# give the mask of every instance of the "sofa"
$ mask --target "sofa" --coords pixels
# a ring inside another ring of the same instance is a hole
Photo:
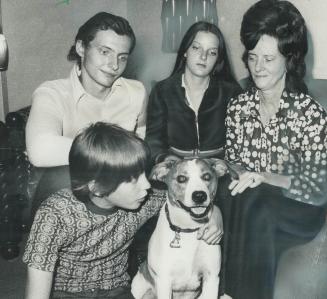
[[[10,212],[7,218],[8,225],[3,227],[3,231],[6,231],[3,237],[3,251],[2,256],[8,260],[17,257],[19,253],[19,246],[22,239],[22,234],[28,232],[31,224],[31,215],[33,212],[33,198],[42,173],[42,169],[37,169],[32,166],[27,157],[25,139],[25,128],[30,110],[30,106],[8,113],[6,117],[5,130],[6,139],[8,140],[9,146],[14,153],[14,163],[10,164],[14,174],[8,179],[12,187],[16,187],[13,195],[10,200],[9,207]],[[129,272],[131,276],[134,276],[140,263],[146,258],[147,252],[147,243],[156,222],[156,217],[150,219],[138,233],[131,247],[131,251],[129,265]]]
[[[28,209],[27,179],[31,170],[31,166],[25,153],[25,141],[24,132],[26,119],[30,108],[26,108],[21,111],[9,113],[6,118],[6,123],[1,123],[0,144],[0,166],[1,170],[0,179],[0,253],[3,258],[9,260],[19,256],[19,245],[22,239],[23,233],[27,231],[28,227],[27,223],[28,221],[24,215],[24,211]]]
[[[0,148],[8,148],[11,157],[7,166],[6,175],[0,176],[0,194],[2,194],[0,220],[1,229],[0,233],[0,253],[4,258],[9,259],[16,257],[19,253],[19,244],[22,238],[22,234],[29,230],[30,220],[30,210],[33,195],[37,186],[39,177],[34,175],[34,168],[29,162],[26,154],[25,135],[25,128],[30,109],[30,105],[21,109],[8,113],[6,117],[5,124],[0,125]],[[311,93],[317,101],[321,103],[324,108],[327,109],[327,80],[306,79]],[[148,238],[154,224],[152,224],[145,227],[136,238],[136,246],[132,249],[138,253],[132,255],[133,263],[139,264],[145,258],[146,252],[146,245],[139,246]],[[240,81],[241,86],[245,87],[249,80],[246,78]],[[0,171],[2,166],[0,158]],[[6,177],[5,181],[3,177]]]

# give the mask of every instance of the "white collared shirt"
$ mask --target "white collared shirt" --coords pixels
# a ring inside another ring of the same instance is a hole
[[[102,100],[96,98],[86,92],[78,78],[78,68],[75,64],[68,78],[44,82],[33,92],[32,106],[26,128],[26,143],[29,159],[34,166],[45,167],[68,165],[68,155],[73,139],[80,130],[92,123],[99,121],[103,121],[113,123],[118,125],[129,131],[136,131],[140,137],[144,138],[145,134],[145,128],[147,96],[144,86],[141,82],[120,77],[114,83],[109,94]]]
[[[186,75],[182,74],[182,82],[181,86],[185,89],[185,95],[188,106],[195,112],[196,116],[198,115],[198,109],[195,108],[191,100],[191,96],[188,92],[188,90],[185,81],[185,76]],[[205,88],[199,96],[203,99],[204,94],[209,86],[209,80]]]

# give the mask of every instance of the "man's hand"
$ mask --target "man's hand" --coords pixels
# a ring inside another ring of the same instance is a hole
[[[197,238],[200,239],[204,240],[207,244],[212,245],[218,245],[223,235],[223,221],[221,213],[218,207],[214,206],[213,211],[208,223],[207,223],[200,228],[197,235]]]

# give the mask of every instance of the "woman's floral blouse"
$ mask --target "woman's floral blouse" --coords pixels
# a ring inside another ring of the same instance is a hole
[[[279,110],[273,118],[264,126],[260,119],[259,108],[260,102],[257,89],[253,88],[231,100],[227,112],[226,125],[227,129],[226,160],[243,165],[250,171],[261,172],[267,172],[290,175],[292,180],[289,190],[283,190],[285,195],[296,200],[315,205],[321,205],[327,202],[326,184],[327,152],[327,115],[323,108],[308,95],[291,93],[284,91],[281,98]]]

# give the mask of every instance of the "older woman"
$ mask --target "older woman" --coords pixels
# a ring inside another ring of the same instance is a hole
[[[326,193],[327,136],[326,131],[327,115],[321,106],[307,94],[307,88],[304,82],[305,68],[304,58],[307,52],[307,34],[305,22],[299,11],[288,1],[262,0],[253,5],[244,15],[241,28],[241,40],[245,47],[243,59],[251,75],[251,85],[246,92],[231,100],[228,107],[226,120],[227,134],[225,159],[229,161],[233,179],[228,186],[229,194],[222,203],[223,212],[226,219],[225,228],[226,235],[225,239],[227,256],[226,265],[226,292],[236,299],[259,299],[272,298],[277,264],[280,256],[286,249],[308,242],[318,233],[324,222],[326,211],[323,207],[327,200]]]

